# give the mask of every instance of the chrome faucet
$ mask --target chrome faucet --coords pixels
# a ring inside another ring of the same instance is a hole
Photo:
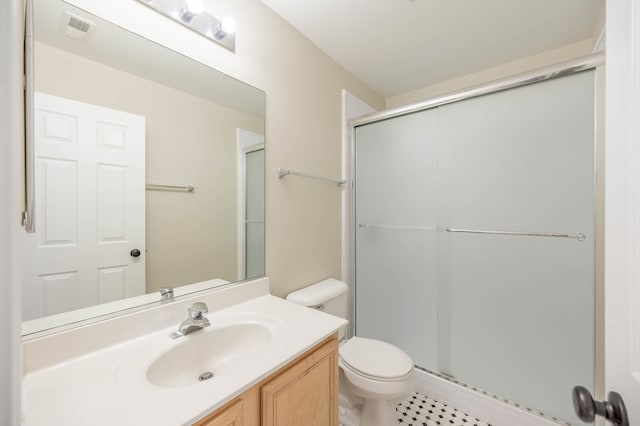
[[[188,318],[181,323],[178,330],[168,336],[174,339],[191,333],[211,325],[210,322],[203,314],[208,312],[208,308],[206,304],[198,301],[188,308]]]
[[[159,289],[161,300],[170,300],[174,298],[174,292],[173,288],[169,287],[164,287]]]

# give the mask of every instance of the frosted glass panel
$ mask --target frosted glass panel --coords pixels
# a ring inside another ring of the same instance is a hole
[[[435,369],[436,339],[436,308],[435,279],[436,275],[437,163],[437,114],[435,110],[410,115],[357,128],[356,166],[356,333],[360,336],[381,339],[402,347],[419,365]]]
[[[575,241],[522,237],[454,235],[450,266],[450,327],[449,366],[445,371],[457,379],[566,420],[574,424],[582,424],[574,417],[571,401],[571,389],[578,383],[593,385],[594,351],[592,268],[576,260]]]
[[[440,369],[462,381],[485,389],[557,417],[580,424],[572,411],[571,390],[574,385],[584,383],[593,391],[594,375],[594,132],[593,72],[587,72],[550,81],[440,107],[440,177],[439,222],[442,227],[479,230],[585,234],[585,240],[523,236],[443,233],[440,240],[438,285],[439,290]]]
[[[263,276],[265,274],[264,249],[265,245],[264,234],[265,234],[264,227],[265,229],[264,222],[260,223],[246,223],[246,254],[245,275],[247,279]]]
[[[579,383],[593,391],[595,362],[595,206],[594,75],[589,71],[442,106],[434,109],[356,127],[355,254],[356,335],[389,341],[406,351],[418,366],[452,375],[461,382],[484,389],[573,424],[584,424],[572,413],[571,388]],[[517,233],[584,234],[585,239],[450,232],[455,229]]]

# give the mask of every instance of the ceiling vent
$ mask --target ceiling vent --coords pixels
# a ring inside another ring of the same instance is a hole
[[[58,33],[70,38],[87,43],[90,39],[96,28],[96,24],[86,19],[72,13],[65,11],[63,14],[62,20],[60,24]]]

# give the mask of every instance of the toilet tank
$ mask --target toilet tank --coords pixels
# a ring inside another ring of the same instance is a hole
[[[346,283],[335,279],[327,279],[289,294],[286,299],[292,302],[319,310],[348,320],[348,287]],[[338,332],[341,340],[345,335],[346,327],[344,327]]]

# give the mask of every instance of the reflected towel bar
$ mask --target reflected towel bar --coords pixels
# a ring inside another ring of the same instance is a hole
[[[146,184],[146,190],[159,191],[167,191],[186,192],[190,193],[194,192],[195,188],[193,185],[176,185],[154,184]]]
[[[277,171],[277,175],[279,179],[283,178],[285,176],[289,175],[293,175],[303,177],[320,180],[329,181],[335,183],[339,186],[346,184],[346,180],[337,179],[309,174],[299,172],[291,171],[287,169],[278,168]]]
[[[445,228],[445,232],[460,233],[487,234],[496,235],[528,236],[541,237],[568,238],[573,238],[579,241],[584,241],[587,237],[582,233],[577,234],[563,233],[549,233],[527,232],[499,231],[493,231],[479,230],[467,229]]]

